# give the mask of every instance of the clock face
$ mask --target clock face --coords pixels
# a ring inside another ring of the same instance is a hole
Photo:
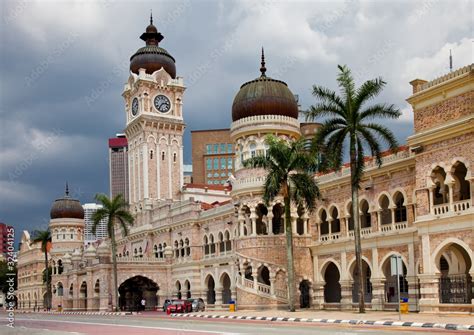
[[[139,103],[137,98],[134,98],[132,102],[132,115],[135,116],[137,115],[138,111]]]
[[[170,110],[171,106],[171,103],[167,96],[161,95],[157,95],[154,100],[154,105],[157,110],[162,113],[166,113]]]

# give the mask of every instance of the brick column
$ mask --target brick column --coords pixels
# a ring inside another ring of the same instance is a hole
[[[341,307],[342,309],[351,310],[352,308],[352,286],[353,282],[350,280],[340,280],[341,290]]]
[[[420,280],[420,291],[421,297],[419,302],[420,312],[438,312],[440,308],[436,307],[432,307],[432,305],[439,304],[439,275],[435,274],[419,274],[418,276]]]
[[[272,220],[273,218],[273,214],[270,210],[267,215],[268,227],[268,235],[273,235],[273,224]]]
[[[372,310],[383,310],[385,290],[385,279],[383,278],[371,278],[372,288],[373,288],[372,293],[372,300],[371,302],[372,306]]]

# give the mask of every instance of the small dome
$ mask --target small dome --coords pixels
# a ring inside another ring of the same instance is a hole
[[[175,59],[164,49],[159,46],[159,42],[164,38],[162,34],[158,32],[157,28],[153,24],[153,18],[150,16],[150,25],[148,25],[145,32],[139,37],[146,42],[146,46],[139,49],[130,57],[130,71],[138,74],[140,68],[145,69],[146,73],[150,74],[162,68],[173,78],[176,78],[176,72]]]
[[[243,118],[260,115],[281,115],[298,119],[298,105],[294,96],[285,82],[267,77],[265,74],[266,71],[263,50],[262,50],[261,76],[253,80],[243,84],[234,99],[232,107],[232,120],[236,121]]]
[[[68,186],[66,183],[66,190],[65,194],[62,198],[56,199],[51,208],[50,215],[51,219],[65,218],[80,219],[84,219],[84,210],[79,200],[74,199],[69,196]]]
[[[108,255],[110,252],[110,248],[106,240],[103,240],[101,244],[97,247],[97,254],[100,255]]]

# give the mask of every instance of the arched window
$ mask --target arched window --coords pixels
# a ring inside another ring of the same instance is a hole
[[[63,285],[60,281],[57,285],[57,295],[59,296],[63,296]]]
[[[164,161],[165,159],[165,153],[163,150],[161,153],[161,160]]]
[[[395,207],[396,205],[395,212],[395,222],[406,222],[407,220],[407,212],[406,207],[404,204],[405,199],[404,198],[402,193],[401,192],[397,192],[394,197]]]
[[[153,159],[153,150],[150,150],[150,159]]]
[[[63,267],[62,261],[63,260],[59,259],[57,264],[58,264],[57,270],[58,268],[58,274],[62,274],[64,268]]]
[[[177,154],[175,153],[173,153],[173,162],[176,163],[177,159]]]
[[[178,258],[180,254],[179,249],[179,244],[177,240],[175,240],[174,245],[175,253],[175,257]]]
[[[320,214],[320,235],[325,235],[329,234],[329,223],[327,219],[327,215],[326,210],[322,210]]]
[[[159,256],[158,252],[158,248],[156,244],[155,246],[154,244],[153,251],[155,258],[158,258]]]
[[[232,246],[230,238],[230,234],[227,230],[225,233],[225,250],[228,251],[232,250]]]
[[[218,236],[219,250],[220,253],[224,253],[225,251],[225,247],[224,240],[222,232],[219,232]]]
[[[209,240],[210,248],[210,252],[211,254],[215,254],[216,252],[216,247],[214,242],[214,238],[212,234],[210,234]]]
[[[389,200],[387,196],[386,195],[382,195],[379,200],[380,212],[380,216],[381,224],[383,225],[392,223],[392,216],[391,211],[389,207]]]
[[[339,215],[338,211],[336,207],[333,207],[331,211],[331,233],[336,233],[340,232],[340,222]]]
[[[185,241],[186,256],[190,256],[191,251],[190,247],[190,243],[188,238],[186,238]]]
[[[143,257],[142,247],[139,247],[139,256],[140,258]]]
[[[207,255],[208,255],[210,250],[209,251],[208,237],[206,236],[204,236],[204,254]]]
[[[179,245],[180,245],[180,249],[181,257],[184,257],[185,255],[184,243],[182,239],[181,238]]]
[[[255,142],[253,142],[249,145],[250,157],[255,157],[256,155],[256,150],[257,146]]]
[[[369,205],[368,203],[365,199],[360,202],[360,212],[361,212],[360,216],[360,220],[361,228],[364,228],[371,227],[371,215],[369,212]]]

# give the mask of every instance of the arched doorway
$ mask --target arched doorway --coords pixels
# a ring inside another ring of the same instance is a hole
[[[284,213],[284,208],[281,204],[277,203],[277,204],[273,206],[272,213],[273,213],[272,224],[272,230],[273,234],[283,234],[284,232],[284,217],[283,219]]]
[[[263,204],[259,204],[256,208],[256,216],[257,214],[256,222],[256,231],[257,235],[267,235],[268,233],[268,227],[267,220],[268,209]]]
[[[83,281],[80,287],[79,296],[79,309],[82,310],[87,311],[87,283],[84,281]]]
[[[154,310],[157,305],[157,292],[159,289],[158,285],[153,281],[148,278],[141,276],[135,276],[123,282],[119,287],[119,305],[121,310],[132,311],[140,310],[140,303],[142,299],[145,299],[145,310]]]
[[[262,265],[258,270],[257,282],[270,286],[270,274],[269,270],[266,266]]]
[[[308,280],[305,280],[301,281],[299,286],[300,296],[300,308],[310,308],[311,296],[310,292],[311,286],[310,282]]]
[[[215,303],[215,296],[216,298],[215,289],[215,283],[214,278],[210,275],[206,278],[207,294],[207,304],[214,305]]]
[[[440,303],[462,304],[470,304],[473,298],[472,285],[472,278],[469,273],[472,263],[472,261],[467,251],[457,243],[451,243],[440,250],[436,258],[436,262],[441,275],[439,281],[439,299]]]
[[[226,273],[224,273],[221,277],[222,293],[222,303],[225,304],[229,304],[231,299],[231,288],[230,290],[231,283],[229,275]]]
[[[181,284],[178,280],[175,285],[176,289],[176,297],[177,299],[181,299],[182,297],[181,288]]]
[[[388,303],[398,303],[399,298],[398,296],[397,283],[397,279],[399,283],[400,293],[400,298],[408,298],[408,282],[406,278],[407,274],[407,269],[406,264],[402,261],[402,268],[404,269],[399,269],[400,274],[398,280],[396,275],[391,273],[391,257],[388,257],[382,266],[382,270],[385,277],[385,301]]]
[[[324,275],[325,282],[324,289],[324,301],[327,303],[340,303],[341,299],[341,286],[339,282],[340,278],[340,274],[338,269],[336,265],[331,261],[327,266]]]
[[[355,260],[352,265],[353,286],[352,295],[354,304],[359,301],[359,280],[363,280],[363,286],[364,300],[366,303],[370,303],[372,299],[372,284],[370,280],[371,278],[371,271],[369,266],[364,259],[362,262],[362,275],[359,277],[357,269]]]
[[[190,282],[187,279],[184,284],[185,289],[186,293],[186,297],[187,299],[191,298],[192,295],[191,292]]]
[[[95,310],[99,310],[100,306],[100,281],[98,278],[95,283],[93,295],[93,309]]]

